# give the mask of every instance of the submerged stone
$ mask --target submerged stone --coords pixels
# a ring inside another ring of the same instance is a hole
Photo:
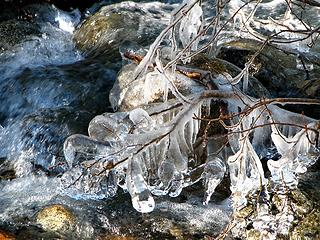
[[[0,14],[6,13],[5,10],[9,9],[12,11],[16,11],[18,15],[20,13],[18,17],[22,15],[24,7],[31,4],[52,4],[59,8],[60,9],[67,11],[69,11],[73,9],[78,8],[81,10],[83,10],[91,6],[95,3],[101,1],[99,0],[80,0],[82,1],[74,0],[3,0],[5,1],[1,1],[1,5],[2,9],[0,10]]]
[[[86,127],[92,117],[90,113],[86,111],[81,111],[75,112],[69,108],[61,108],[53,110],[41,110],[36,113],[30,114],[13,124],[6,127],[3,134],[0,137],[1,140],[6,139],[0,152],[7,157],[6,161],[0,165],[0,179],[11,179],[17,176],[19,177],[27,175],[32,172],[44,172],[49,175],[55,175],[64,171],[67,167],[65,160],[62,156],[63,144],[66,137],[73,133],[86,131]]]
[[[73,107],[75,111],[88,110],[94,114],[103,112],[108,108],[108,103],[106,96],[111,88],[116,75],[115,70],[111,69],[106,69],[103,64],[88,60],[84,60],[73,64],[58,66],[52,66],[31,68],[27,68],[15,77],[6,81],[0,83],[0,89],[2,89],[0,100],[3,104],[0,107],[0,117],[6,118],[19,116],[45,108]]]
[[[38,212],[36,218],[36,222],[41,225],[44,230],[49,231],[54,231],[65,232],[72,231],[74,228],[76,223],[76,219],[72,212],[62,205],[52,205],[44,208]]]
[[[15,178],[16,178],[16,174],[14,169],[12,165],[11,166],[7,160],[6,162],[6,158],[0,158],[0,181],[5,180],[11,180]]]
[[[137,240],[137,238],[132,236],[122,235],[102,235],[97,238],[99,240]]]

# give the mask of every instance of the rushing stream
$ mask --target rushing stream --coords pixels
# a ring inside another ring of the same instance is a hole
[[[87,134],[89,122],[96,116],[105,112],[113,112],[108,97],[111,89],[124,62],[121,57],[125,49],[129,48],[144,54],[147,48],[161,31],[169,23],[170,13],[177,5],[177,1],[167,1],[140,3],[114,3],[103,1],[82,12],[76,10],[65,12],[49,4],[29,5],[22,11],[32,17],[28,21],[14,18],[0,21],[0,189],[0,240],[4,232],[19,239],[211,239],[220,234],[231,220],[232,208],[228,179],[224,179],[223,183],[212,196],[203,200],[202,181],[184,189],[178,197],[160,196],[154,198],[157,203],[153,212],[146,214],[139,213],[132,206],[130,194],[116,187],[100,194],[91,190],[94,194],[86,197],[65,188],[61,181],[63,175],[70,167],[64,156],[63,149],[64,141],[73,134]],[[309,175],[304,176],[302,185],[313,201],[319,200],[320,196],[313,193],[319,191],[319,168],[317,164]],[[317,69],[308,76],[317,82],[306,89],[309,96],[319,98],[320,89],[313,90],[319,83],[319,71]],[[241,58],[242,51],[229,54],[231,47],[223,50],[220,57],[232,62]],[[45,219],[43,211],[48,206],[53,206],[53,216],[56,210],[62,217],[54,217]],[[308,59],[306,63],[319,60],[319,44],[308,54],[318,60]],[[107,5],[96,20],[84,19],[95,13],[103,5]],[[270,90],[260,90],[272,95],[279,90],[271,84]],[[317,21],[320,13],[318,8],[309,21]],[[260,78],[265,79],[271,74],[266,67]],[[108,191],[118,192],[116,196],[108,198]],[[210,17],[210,8],[205,8],[205,16]],[[89,26],[93,28],[79,30],[79,26]],[[105,15],[111,23],[99,26],[106,20]],[[312,117],[316,118],[319,111],[311,112]],[[313,181],[312,186],[315,191],[310,191],[309,181]],[[276,152],[270,159],[279,159]],[[295,72],[288,71],[288,75],[294,76]],[[273,148],[267,153],[272,155]],[[250,52],[244,45],[244,51]],[[104,35],[104,28],[109,33]],[[208,205],[203,205],[204,200]]]
[[[127,194],[119,192],[119,197],[108,200],[76,200],[61,194],[59,175],[67,169],[62,150],[64,140],[70,135],[76,133],[86,134],[89,121],[96,115],[109,110],[108,95],[121,65],[121,58],[112,56],[104,59],[85,58],[75,47],[73,40],[74,29],[80,22],[81,14],[78,10],[68,13],[60,10],[51,5],[33,5],[27,7],[29,14],[33,15],[32,21],[7,20],[0,23],[2,48],[0,55],[0,92],[0,125],[0,170],[1,176],[0,189],[0,229],[13,233],[18,239],[38,239],[67,238],[86,239],[91,238],[112,239],[112,236],[143,236],[155,239],[173,238],[191,226],[195,228],[186,234],[218,233],[228,221],[228,202],[211,205],[209,210],[202,205],[196,194],[192,199],[183,199],[181,204],[162,199],[157,211],[146,218],[134,210]],[[52,232],[54,225],[44,233],[37,219],[37,214],[45,205],[62,204],[72,212],[76,219],[72,221],[72,231]],[[165,12],[161,13],[155,7],[153,15],[160,19],[173,8],[169,5],[160,5],[158,9],[163,8]],[[129,14],[134,14],[135,6],[125,8]],[[194,204],[199,205],[198,210],[194,209]],[[174,222],[183,221],[179,226]],[[147,31],[148,22],[146,27],[141,31]],[[155,21],[146,16],[146,20]],[[119,52],[115,46],[114,52]],[[151,230],[145,232],[146,228]]]

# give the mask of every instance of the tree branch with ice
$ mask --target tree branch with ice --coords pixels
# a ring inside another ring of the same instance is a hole
[[[260,195],[271,183],[278,188],[297,187],[298,175],[302,173],[319,158],[319,138],[320,124],[319,120],[285,110],[282,105],[320,105],[320,99],[290,98],[267,98],[263,96],[253,96],[250,91],[254,83],[250,82],[250,68],[257,57],[266,46],[273,44],[280,48],[290,51],[306,51],[311,45],[304,43],[314,43],[319,35],[319,26],[310,26],[297,13],[291,2],[277,0],[266,3],[253,1],[215,1],[216,15],[207,18],[202,8],[202,2],[197,0],[186,0],[173,12],[171,22],[159,35],[150,47],[145,57],[129,51],[123,52],[123,57],[131,63],[123,67],[110,94],[110,101],[113,108],[119,112],[98,115],[89,124],[89,136],[79,135],[70,136],[64,143],[64,153],[70,169],[61,178],[64,193],[84,198],[105,198],[115,195],[119,186],[129,192],[135,209],[141,212],[151,212],[155,207],[154,195],[163,195],[178,196],[184,188],[202,180],[204,187],[204,204],[208,204],[216,188],[228,173],[231,181],[230,186],[235,211],[245,206],[249,195]],[[190,66],[194,57],[206,53],[210,58],[215,57],[224,43],[243,37],[257,40],[260,46],[237,75],[233,77],[226,71],[216,72]],[[287,10],[277,21],[270,16],[266,19],[258,19],[256,15],[258,11],[271,9],[279,1]],[[280,159],[266,159],[272,177],[266,178],[266,169],[262,165],[261,159],[267,157],[269,149],[274,149],[280,154]],[[212,111],[218,101],[223,102],[226,108],[216,118],[217,112]],[[213,134],[209,133],[214,123],[218,123],[223,131]]]

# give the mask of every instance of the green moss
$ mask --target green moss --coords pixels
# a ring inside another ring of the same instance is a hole
[[[236,212],[235,213],[235,217],[240,218],[246,218],[250,216],[254,213],[253,205],[249,205],[245,207]]]
[[[302,192],[298,190],[295,190],[290,193],[291,205],[294,212],[298,217],[302,217],[306,214],[312,211],[313,205],[310,201]]]
[[[301,221],[299,223],[290,234],[290,238],[291,240],[295,240],[320,239],[320,211],[319,209],[315,209],[310,213]]]
[[[261,239],[261,232],[255,229],[252,229],[246,232],[246,236],[247,234],[246,239],[249,240],[254,240]]]
[[[222,60],[216,59],[209,59],[206,55],[202,54],[199,54],[192,58],[192,65],[197,68],[214,73],[220,74],[221,73],[228,72],[228,70],[225,64],[220,61]]]
[[[108,32],[119,29],[125,25],[125,17],[121,14],[115,13],[111,13],[108,15],[104,15],[100,14],[94,15],[87,19],[87,20],[75,33],[74,38],[76,42],[78,48],[79,48],[83,51],[87,51],[94,47],[98,42],[102,35]]]

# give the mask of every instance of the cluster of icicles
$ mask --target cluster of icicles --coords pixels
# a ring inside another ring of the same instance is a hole
[[[227,73],[214,75],[210,73],[210,80],[217,90],[207,90],[205,86],[190,79],[185,75],[175,70],[177,66],[173,64],[171,68],[164,68],[161,59],[165,56],[170,60],[186,54],[178,54],[178,42],[184,47],[189,45],[191,51],[195,51],[199,42],[194,40],[199,30],[203,28],[202,11],[198,1],[185,1],[186,4],[173,14],[173,22],[180,17],[179,40],[172,40],[172,32],[166,29],[150,48],[150,50],[138,67],[134,63],[124,66],[110,94],[110,101],[114,109],[119,111],[114,113],[107,113],[97,116],[89,123],[88,136],[78,134],[69,137],[64,143],[64,151],[70,170],[64,173],[61,179],[63,191],[72,197],[98,199],[107,198],[115,195],[119,187],[129,192],[131,196],[133,207],[139,212],[151,212],[155,207],[154,195],[163,195],[178,196],[184,188],[202,180],[204,187],[204,205],[208,203],[217,186],[229,172],[231,183],[231,188],[235,208],[247,205],[247,194],[259,191],[271,181],[276,186],[296,187],[297,183],[297,175],[306,171],[307,167],[314,163],[320,155],[317,146],[319,127],[317,120],[281,109],[276,101],[260,100],[247,95],[248,81],[247,68],[234,78]],[[227,144],[216,140],[213,136],[208,136],[205,147],[196,143],[204,136],[199,136],[202,116],[210,117],[211,107],[215,100],[223,100],[227,106],[227,112],[234,115],[228,122]],[[275,149],[282,156],[277,160],[269,159],[267,163],[272,178],[266,179],[260,158],[268,156],[269,149]],[[167,49],[163,48],[162,52],[157,47],[167,35],[170,40],[172,53],[168,54]],[[199,156],[203,154],[206,150],[207,159],[203,161]],[[149,62],[154,62],[151,68]]]
[[[154,209],[155,203],[152,195],[164,195],[168,194],[173,197],[178,196],[182,189],[203,179],[205,193],[204,204],[208,203],[217,186],[225,176],[227,169],[230,175],[232,193],[238,197],[235,201],[236,207],[245,206],[247,193],[257,191],[267,184],[261,162],[258,153],[262,156],[267,154],[264,148],[275,147],[281,158],[276,161],[269,159],[268,165],[273,183],[288,187],[297,185],[297,174],[305,172],[307,167],[314,163],[320,155],[316,147],[317,135],[315,129],[319,129],[319,124],[316,120],[284,110],[272,103],[259,106],[259,100],[249,97],[227,82],[225,73],[212,80],[218,86],[218,90],[206,91],[189,95],[190,103],[182,103],[178,100],[174,99],[161,103],[150,104],[143,108],[138,107],[126,112],[107,113],[97,116],[90,122],[88,130],[89,136],[79,135],[70,136],[65,142],[64,151],[70,170],[63,175],[62,180],[65,192],[74,197],[85,198],[105,198],[115,195],[119,186],[128,191],[131,195],[134,208],[141,212],[149,212]],[[228,96],[237,95],[242,98],[225,98],[231,112],[253,108],[249,114],[233,119],[234,127],[229,129],[228,145],[221,151],[215,151],[221,147],[221,142],[209,137],[208,141],[206,162],[200,162],[198,151],[195,147],[201,122],[196,116],[200,118],[204,114],[210,112],[210,102],[218,98],[212,97],[205,99],[203,93],[222,93]],[[307,128],[294,127],[297,122]],[[127,95],[137,94],[129,89]],[[119,76],[129,74],[131,72],[123,72]]]

